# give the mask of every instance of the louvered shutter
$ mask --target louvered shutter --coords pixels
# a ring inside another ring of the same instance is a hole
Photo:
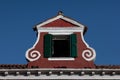
[[[51,57],[52,53],[52,35],[50,34],[46,34],[44,37],[44,57],[46,58]]]
[[[77,57],[77,38],[76,34],[71,34],[70,37],[70,57]]]

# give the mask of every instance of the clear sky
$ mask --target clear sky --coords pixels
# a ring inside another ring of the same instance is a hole
[[[40,22],[44,22],[43,21],[56,15],[58,11],[63,11],[65,15],[70,17],[79,22],[80,22],[88,27],[88,30],[84,37],[87,43],[96,50],[97,58],[96,56],[95,64],[116,64],[116,65],[120,64],[120,0],[0,0],[0,64],[26,64],[27,62],[25,58],[25,53],[28,48],[32,47],[36,40],[36,34],[32,29],[34,26]]]

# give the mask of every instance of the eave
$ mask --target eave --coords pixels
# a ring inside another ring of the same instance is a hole
[[[75,80],[84,79],[91,80],[100,79],[98,80],[103,79],[120,79],[120,69],[73,69],[69,68],[65,69],[61,68],[54,69],[56,68],[44,68],[40,69],[37,68],[33,69],[0,69],[0,79],[13,79],[11,80],[20,79],[30,79],[34,80],[35,79],[39,80],[48,79],[71,79]]]

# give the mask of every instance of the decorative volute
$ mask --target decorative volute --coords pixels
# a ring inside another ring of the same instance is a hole
[[[62,11],[58,12],[58,15],[43,22],[39,24],[34,27],[34,30],[36,30],[38,34],[37,40],[33,46],[33,47],[27,50],[26,53],[26,58],[28,61],[28,67],[32,67],[47,68],[93,68],[95,67],[94,62],[94,60],[96,56],[95,50],[88,45],[85,41],[83,35],[87,30],[87,28],[83,25],[74,20],[63,15]]]

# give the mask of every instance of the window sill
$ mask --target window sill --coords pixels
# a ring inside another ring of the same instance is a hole
[[[57,60],[55,61],[60,60],[69,60],[67,61],[71,60],[75,60],[75,58],[67,57],[69,58],[65,57],[56,57],[52,58],[48,58],[48,60]]]

